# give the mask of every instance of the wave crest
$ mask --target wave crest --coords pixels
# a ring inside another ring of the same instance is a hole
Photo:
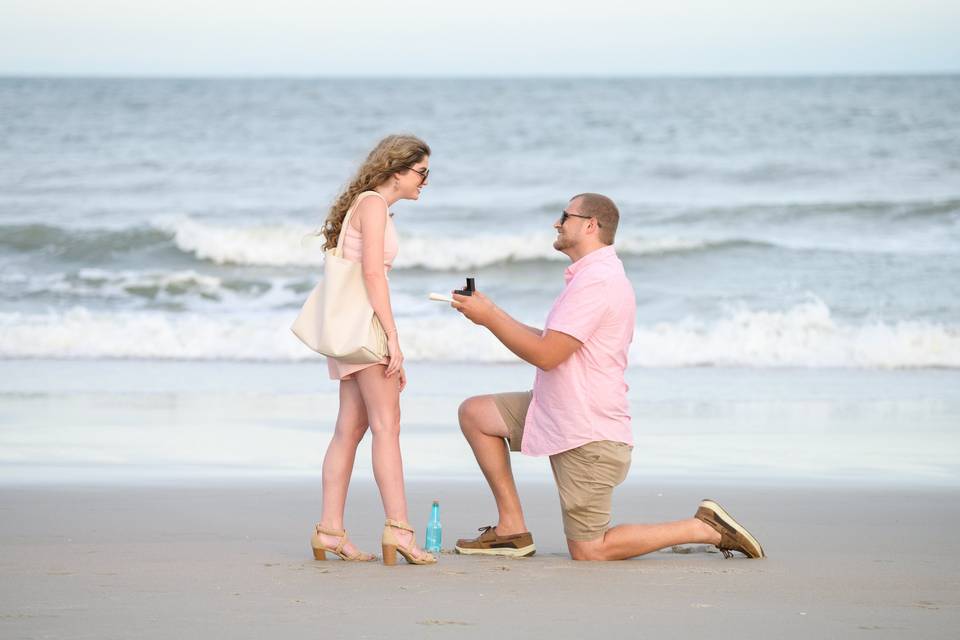
[[[631,349],[631,362],[640,366],[663,367],[717,366],[778,367],[915,368],[922,367],[960,367],[960,328],[926,322],[904,321],[893,324],[875,322],[858,325],[840,323],[833,318],[827,305],[817,298],[783,311],[754,311],[744,308],[733,311],[726,317],[712,323],[690,319],[677,323],[662,323],[637,329]]]
[[[630,362],[633,367],[741,366],[745,367],[960,368],[960,327],[923,322],[844,324],[834,320],[824,302],[814,299],[783,311],[754,311],[743,308],[711,322],[694,319],[636,327]],[[176,314],[157,312],[92,312],[80,306],[64,313],[30,314],[0,313],[0,358],[135,358],[150,359],[299,361],[317,357],[294,338],[288,329],[295,312],[266,312],[228,315]],[[405,356],[414,361],[517,362],[516,358],[485,331],[457,317],[440,314],[430,317],[400,318]]]
[[[184,216],[156,221],[156,225],[172,235],[173,241],[179,250],[218,264],[231,264],[257,266],[320,266],[323,258],[322,239],[299,227],[283,225],[232,228],[202,222]],[[553,249],[554,233],[546,231],[506,235],[489,234],[455,237],[400,233],[401,250],[394,265],[397,269],[459,270],[522,261],[564,261],[566,257]],[[671,253],[742,244],[739,240],[709,241],[676,237],[654,238],[636,234],[618,239],[617,246],[622,255],[645,255]]]

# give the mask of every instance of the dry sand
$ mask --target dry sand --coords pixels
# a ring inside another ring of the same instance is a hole
[[[577,564],[566,557],[554,490],[550,485],[520,486],[539,553],[530,559],[475,558],[444,553],[439,564],[431,567],[313,561],[307,540],[318,510],[318,485],[273,481],[260,484],[216,484],[158,487],[3,487],[0,492],[0,638],[497,638],[667,637],[826,638],[864,637],[956,638],[960,620],[960,580],[954,533],[960,520],[960,492],[954,489],[756,487],[630,484],[618,489],[614,522],[666,520],[689,516],[702,496],[716,497],[759,537],[770,557],[762,561],[731,559],[692,546],[688,553],[660,552],[627,562]],[[445,548],[493,518],[492,502],[480,482],[409,486],[412,519],[421,537],[431,498],[442,500]],[[356,481],[350,496],[347,525],[360,547],[377,553],[382,515],[373,485]]]

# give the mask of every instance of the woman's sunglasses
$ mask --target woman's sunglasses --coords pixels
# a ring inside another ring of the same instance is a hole
[[[429,168],[425,168],[421,170],[418,170],[408,166],[407,168],[420,176],[421,180],[420,184],[423,184],[428,178],[430,172]]]

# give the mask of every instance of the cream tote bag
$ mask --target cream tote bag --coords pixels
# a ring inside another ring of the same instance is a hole
[[[380,362],[387,354],[387,338],[382,326],[375,314],[369,301],[362,275],[362,264],[342,258],[344,237],[353,213],[361,200],[370,193],[382,198],[376,191],[368,191],[360,194],[345,216],[336,247],[325,252],[324,263],[324,278],[312,290],[291,328],[294,334],[310,348],[321,354],[351,364],[363,364]]]

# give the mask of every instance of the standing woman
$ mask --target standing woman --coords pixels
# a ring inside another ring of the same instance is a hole
[[[380,493],[386,518],[382,541],[385,564],[395,565],[397,551],[411,564],[430,564],[436,562],[436,557],[417,547],[413,529],[409,526],[399,439],[400,423],[399,395],[407,383],[398,333],[391,305],[387,274],[398,252],[398,238],[388,207],[401,199],[418,200],[421,189],[427,184],[430,150],[427,144],[414,136],[392,135],[381,140],[368,156],[345,190],[334,203],[324,225],[325,249],[336,247],[347,212],[355,209],[348,223],[343,242],[343,258],[361,263],[366,290],[372,307],[387,335],[388,356],[379,362],[371,364],[348,364],[328,357],[331,378],[339,380],[339,410],[335,430],[323,462],[323,499],[321,520],[316,526],[311,541],[316,559],[323,560],[327,551],[345,560],[358,561],[376,560],[375,556],[359,551],[349,540],[343,526],[345,502],[358,445],[369,427],[373,433],[372,452],[374,474]]]

